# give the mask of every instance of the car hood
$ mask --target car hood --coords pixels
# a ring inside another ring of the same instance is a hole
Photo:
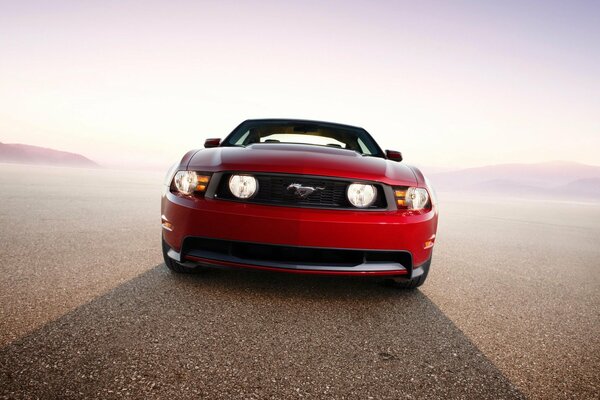
[[[245,147],[220,147],[198,150],[190,160],[187,169],[210,172],[227,171],[254,172],[268,172],[328,176],[375,181],[408,186],[416,184],[415,174],[409,166],[381,158],[364,156],[350,150],[308,145],[286,144],[255,144]]]

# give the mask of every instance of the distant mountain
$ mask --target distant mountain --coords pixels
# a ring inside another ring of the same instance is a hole
[[[571,162],[556,161],[536,164],[505,164],[466,169],[429,175],[430,180],[437,191],[464,191],[484,193],[504,194],[514,196],[539,197],[559,197],[563,198],[577,196],[600,199],[600,167]]]
[[[540,188],[520,183],[516,181],[497,179],[493,180],[485,181],[471,186],[468,188],[475,191],[492,193],[501,192],[509,194],[528,195],[535,195],[545,193],[547,189]]]
[[[593,178],[589,179],[582,179],[571,182],[561,187],[556,188],[564,193],[579,193],[591,197],[600,198],[600,178]]]
[[[82,155],[74,153],[66,152],[42,147],[20,144],[10,144],[0,143],[0,162],[8,163],[31,164],[38,164],[60,166],[87,167],[99,167],[98,164]]]

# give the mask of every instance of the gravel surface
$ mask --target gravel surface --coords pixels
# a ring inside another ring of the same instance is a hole
[[[437,398],[491,399],[534,398],[598,398],[600,375],[600,298],[598,206],[511,200],[470,199],[466,206],[458,195],[442,195],[442,219],[430,277],[421,291],[400,292],[366,280],[218,270],[199,275],[175,276],[161,262],[159,220],[160,174],[0,165],[0,257],[0,398],[224,398],[320,398],[330,399]]]

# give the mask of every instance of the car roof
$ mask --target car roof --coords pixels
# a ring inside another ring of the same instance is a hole
[[[314,124],[332,127],[337,127],[350,129],[354,129],[365,130],[364,128],[345,124],[330,122],[313,120],[297,119],[273,118],[268,118],[266,119],[247,119],[242,123],[251,122],[255,122],[262,123],[260,122],[271,123],[303,123]]]

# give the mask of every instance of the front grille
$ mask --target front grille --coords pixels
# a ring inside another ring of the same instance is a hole
[[[252,203],[282,205],[302,207],[327,208],[357,209],[350,204],[346,196],[346,188],[355,181],[301,175],[273,174],[252,174],[258,181],[258,192],[253,198],[243,201]],[[222,174],[216,194],[219,199],[238,200],[230,191],[228,185],[229,179],[232,174]],[[293,184],[299,184],[306,187],[322,188],[322,190],[317,190],[304,198],[300,198],[287,188]],[[377,192],[377,197],[370,209],[383,209],[387,206],[382,185],[376,184]]]

